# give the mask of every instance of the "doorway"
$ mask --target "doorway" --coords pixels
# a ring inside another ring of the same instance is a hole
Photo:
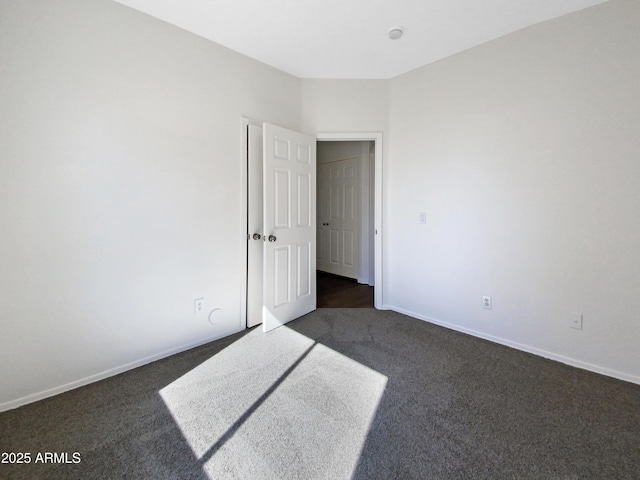
[[[383,152],[382,134],[378,132],[346,133],[319,133],[315,136],[318,142],[371,142],[371,164],[370,180],[371,186],[369,203],[370,207],[369,227],[372,236],[370,256],[373,260],[373,264],[370,268],[369,274],[374,288],[374,308],[383,310],[383,297],[382,266],[383,262],[382,251],[382,174],[383,170],[382,166]]]
[[[375,238],[373,232],[375,203],[375,145],[373,141],[327,141],[316,142],[317,162],[317,261],[318,308],[365,308],[374,306],[374,274],[375,270],[374,245]]]
[[[372,231],[373,235],[373,259],[374,267],[371,276],[376,287],[374,294],[374,308],[382,308],[382,238],[380,225],[382,221],[382,205],[381,201],[382,185],[381,175],[377,172],[382,172],[382,134],[375,133],[325,133],[316,135],[316,141],[372,141],[374,146],[373,162],[376,173],[373,181],[374,197],[374,206]],[[248,277],[251,266],[248,259],[249,239],[253,237],[253,232],[249,237],[248,224],[249,171],[247,162],[249,147],[249,125],[261,127],[263,123],[243,117],[242,122],[242,160],[240,164],[242,181],[241,200],[243,211],[247,212],[240,234],[241,241],[244,246],[245,255],[242,256],[242,271],[244,272],[242,286],[241,309],[240,323],[242,328],[247,326]],[[315,260],[313,266],[315,272]]]

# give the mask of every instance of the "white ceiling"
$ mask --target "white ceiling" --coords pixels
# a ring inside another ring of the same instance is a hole
[[[383,79],[390,78],[534,24],[601,3],[607,0],[115,0],[301,78],[352,78]],[[386,34],[393,26],[404,26],[405,34],[400,40],[391,41]]]

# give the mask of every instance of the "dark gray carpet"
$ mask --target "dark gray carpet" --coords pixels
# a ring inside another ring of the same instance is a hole
[[[61,395],[0,414],[0,451],[5,452],[31,452],[32,464],[0,465],[0,478],[21,479],[47,478],[216,479],[312,479],[640,479],[640,386],[583,371],[448,330],[395,313],[363,309],[322,309],[267,334],[254,329]],[[46,452],[80,454],[80,464],[33,463],[37,454]]]

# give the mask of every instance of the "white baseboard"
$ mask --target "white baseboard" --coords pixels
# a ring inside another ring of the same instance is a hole
[[[640,385],[640,377],[610,369],[523,344],[429,317],[391,305],[385,304],[379,309],[393,311],[446,328],[539,356],[572,366],[607,376]],[[0,404],[0,412],[6,411],[90,384],[153,362],[197,347],[216,340],[221,337],[212,337],[201,341],[171,349],[97,374],[50,389],[29,395]]]
[[[29,395],[0,404],[0,412],[17,408],[21,406],[41,400],[84,386],[119,374],[153,362],[206,344],[221,338],[220,335],[200,341],[161,352],[102,372],[97,374],[56,387]]]
[[[391,310],[427,322],[489,341],[519,350],[582,369],[632,383],[640,384],[640,377],[582,361],[569,357],[537,348],[485,333],[446,322],[390,305],[384,305],[383,309]]]

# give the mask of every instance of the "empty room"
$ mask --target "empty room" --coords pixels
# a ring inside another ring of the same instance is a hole
[[[640,475],[640,4],[634,0],[289,1],[225,0],[0,0],[0,479],[186,479],[635,479]],[[325,300],[327,278],[336,300]],[[360,290],[367,298],[343,300]]]

